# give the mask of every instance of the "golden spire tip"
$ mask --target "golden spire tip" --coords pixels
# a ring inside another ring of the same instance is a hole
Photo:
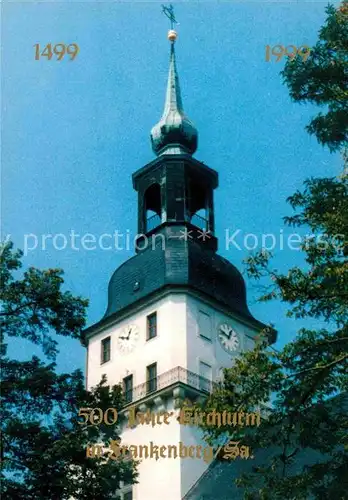
[[[177,37],[178,36],[176,31],[172,29],[171,28],[168,32],[168,40],[173,43],[176,41]]]

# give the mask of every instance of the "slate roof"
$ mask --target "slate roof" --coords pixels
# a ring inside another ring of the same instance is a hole
[[[234,482],[242,473],[248,473],[252,472],[252,467],[261,465],[270,462],[273,456],[282,452],[280,448],[275,447],[270,449],[264,449],[254,450],[255,458],[244,460],[240,459],[232,460],[217,459],[213,461],[207,470],[181,500],[243,500],[244,489],[236,486]],[[293,464],[289,469],[289,473],[293,475],[298,474],[307,466],[324,462],[330,457],[312,448],[305,448],[297,454]],[[338,396],[330,399],[324,404],[327,410],[334,413],[332,415],[347,413],[348,409],[348,393],[343,393]],[[256,492],[260,483],[254,483]],[[347,492],[348,490],[348,470],[347,472]],[[305,500],[303,498],[295,500]]]
[[[155,248],[149,247],[124,263],[115,271],[109,283],[108,294],[108,306],[104,318],[109,317],[136,302],[165,287],[186,286],[203,293],[221,303],[237,314],[262,327],[263,325],[254,318],[248,309],[246,297],[246,289],[243,277],[236,267],[224,258],[195,241],[168,238],[168,232],[173,229],[167,226],[165,245],[158,244]],[[185,230],[184,226],[177,226],[176,231]]]

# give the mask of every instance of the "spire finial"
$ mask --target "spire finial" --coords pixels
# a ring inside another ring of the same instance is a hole
[[[179,24],[175,18],[174,9],[173,5],[171,3],[168,7],[162,4],[162,11],[170,21],[170,25],[171,27],[169,31],[168,32],[168,39],[174,44],[177,38],[177,33],[174,29],[174,24]]]
[[[168,38],[171,44],[169,70],[164,112],[159,122],[151,129],[151,141],[154,152],[158,155],[162,154],[185,153],[193,154],[197,147],[197,131],[195,127],[184,112],[183,108],[178,75],[176,65],[174,45],[177,38],[177,32],[173,29],[174,24],[178,24],[174,14],[174,9],[172,5],[168,7],[162,5],[162,11],[170,21],[171,27],[168,33]]]

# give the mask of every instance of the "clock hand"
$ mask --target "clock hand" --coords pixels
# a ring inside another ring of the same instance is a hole
[[[232,333],[228,334],[224,331],[221,330],[220,333],[221,334],[225,337],[229,339],[231,335],[231,334]]]
[[[131,329],[130,327],[128,334],[127,341],[129,338],[131,333]]]
[[[128,340],[128,337],[120,336],[119,335],[119,339],[126,340]]]

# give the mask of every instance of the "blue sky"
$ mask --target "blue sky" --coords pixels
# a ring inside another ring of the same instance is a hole
[[[131,182],[131,174],[154,158],[149,141],[150,128],[160,119],[163,107],[169,57],[169,45],[166,38],[168,22],[161,12],[160,2],[7,2],[2,8],[2,234],[9,234],[17,247],[23,248],[25,234],[35,234],[39,245],[23,259],[24,266],[59,267],[65,269],[67,289],[90,299],[88,323],[98,321],[105,312],[108,282],[114,270],[134,253],[130,250],[54,249],[50,239],[42,249],[42,234],[92,233],[97,236],[118,231],[135,235],[137,198]],[[292,213],[285,201],[309,176],[333,176],[341,170],[340,156],[331,154],[306,133],[304,127],[318,110],[311,106],[292,103],[279,74],[285,62],[265,62],[265,45],[310,45],[316,43],[318,30],[325,20],[325,2],[301,2],[174,2],[178,22],[177,61],[185,111],[199,130],[199,148],[194,156],[219,172],[220,185],[215,194],[216,232],[220,242],[218,251],[242,270],[242,261],[248,254],[247,249],[225,248],[225,232],[240,229],[240,243],[247,233],[291,234],[283,225],[282,216]],[[248,281],[248,301],[253,314],[261,321],[274,323],[279,332],[278,346],[290,341],[301,324],[284,317],[285,308],[278,304],[257,304],[258,289]],[[78,43],[80,51],[75,60],[35,60],[35,43],[43,47],[48,43]],[[60,370],[84,369],[85,351],[76,341],[61,339],[58,363]],[[301,262],[299,252],[286,249],[276,252],[275,265],[281,271]],[[28,357],[33,351],[32,345],[21,343],[17,355]]]

